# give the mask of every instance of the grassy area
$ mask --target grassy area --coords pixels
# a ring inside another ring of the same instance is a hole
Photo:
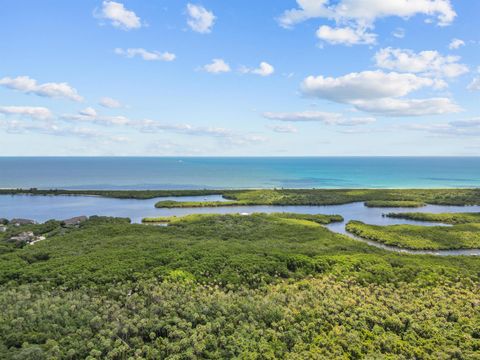
[[[223,195],[226,199],[237,201],[239,205],[327,205],[342,204],[354,202],[385,201],[412,201],[421,203],[445,205],[480,205],[480,189],[341,189],[337,190],[315,189],[305,189],[301,190],[285,189],[243,190],[132,190],[70,190],[6,189],[2,189],[0,194],[67,195],[94,195],[117,198],[148,199],[165,196],[194,196]],[[198,203],[183,203],[179,202],[170,204],[179,207],[201,206]],[[220,206],[215,202],[208,206]],[[222,206],[228,205],[222,202]]]
[[[55,234],[41,242],[0,255],[0,358],[11,359],[191,359],[195,358],[214,359],[301,359],[305,358],[384,359],[474,359],[480,347],[480,321],[478,287],[480,272],[480,258],[413,256],[390,253],[329,231],[320,224],[341,220],[336,215],[254,214],[249,216],[233,215],[193,215],[175,219],[168,228],[129,224],[128,220],[94,217],[75,228]]]
[[[274,213],[270,214],[263,214],[261,215],[272,219],[277,218],[309,221],[315,223],[324,225],[329,224],[333,222],[341,222],[344,220],[342,216],[338,215],[307,214],[285,213]],[[142,219],[142,223],[164,223],[177,224],[183,222],[190,221],[190,219],[198,218],[198,215],[186,215],[188,216],[178,217],[174,216],[168,217],[154,217],[146,218]],[[253,214],[253,216],[257,216],[259,214]]]
[[[234,206],[240,205],[235,201],[203,201],[199,202],[185,201],[181,201],[163,200],[165,201],[160,201],[155,204],[155,208],[192,208],[211,207]]]
[[[386,208],[390,207],[395,208],[395,207],[402,208],[416,208],[425,206],[426,204],[421,202],[415,201],[410,201],[402,200],[398,201],[394,200],[371,200],[373,201],[368,201],[363,204],[367,207],[378,208]]]
[[[476,223],[480,223],[480,213],[442,213],[438,214],[428,213],[390,213],[386,216],[393,218],[399,218],[413,220],[417,221],[438,222],[455,225],[459,224]]]
[[[393,246],[410,249],[427,250],[459,249],[480,248],[480,224],[473,223],[460,225],[455,225],[451,227],[439,226],[431,227],[412,225],[402,225],[380,226],[365,224],[358,221],[350,221],[346,226],[346,230],[360,237]]]

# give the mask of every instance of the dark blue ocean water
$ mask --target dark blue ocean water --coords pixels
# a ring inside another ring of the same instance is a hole
[[[88,158],[76,157],[39,157],[35,158],[25,157],[0,158],[0,188],[22,187],[88,189],[191,189],[214,188],[270,188],[274,187],[297,188],[431,188],[454,187],[480,187],[480,158],[466,157],[301,157],[212,158],[199,158],[103,157]]]

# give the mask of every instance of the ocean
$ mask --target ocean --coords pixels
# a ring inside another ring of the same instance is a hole
[[[480,157],[474,157],[222,157],[0,157],[0,188],[30,188],[34,187],[44,189],[54,188],[73,189],[186,189],[273,188],[423,188],[480,187]]]

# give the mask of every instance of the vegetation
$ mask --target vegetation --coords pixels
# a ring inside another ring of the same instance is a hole
[[[322,275],[297,282],[284,281],[258,289],[242,289],[232,291],[212,285],[197,286],[181,273],[162,283],[153,279],[117,285],[110,292],[100,293],[92,290],[78,289],[71,291],[60,289],[53,291],[44,286],[32,285],[8,289],[0,294],[2,313],[0,328],[5,337],[0,352],[6,358],[41,359],[53,358],[88,359],[228,359],[236,358],[252,359],[478,359],[480,331],[478,292],[474,283],[467,280],[457,283],[440,274],[440,279],[446,282],[433,285],[422,283],[369,285],[360,283],[355,277],[340,278],[333,275]]]
[[[223,197],[233,202],[163,202],[157,203],[156,207],[189,207],[255,205],[329,205],[344,204],[354,202],[365,202],[370,204],[374,201],[380,204],[399,206],[405,205],[419,207],[425,204],[460,205],[473,205],[480,204],[480,189],[406,190],[380,189],[334,190],[293,190],[276,189],[272,190],[254,190],[232,191],[222,193]]]
[[[0,255],[4,253],[12,252],[17,248],[21,248],[27,245],[27,243],[23,241],[11,241],[10,238],[17,236],[22,233],[27,232],[31,232],[37,236],[43,236],[50,237],[58,234],[61,230],[61,223],[55,220],[51,220],[41,224],[32,224],[17,226],[8,226],[6,232],[0,232]]]
[[[402,200],[404,201],[392,200],[371,200],[373,201],[368,201],[363,204],[367,207],[378,208],[398,207],[405,208],[414,208],[421,207],[425,206],[425,203],[420,202],[416,201],[410,201]]]
[[[210,207],[233,206],[237,206],[240,204],[235,201],[203,201],[199,202],[189,201],[181,201],[163,200],[165,201],[160,201],[155,204],[156,208],[189,208]]]
[[[278,218],[298,220],[303,220],[313,222],[319,224],[325,225],[329,224],[333,222],[341,222],[344,220],[342,216],[338,215],[307,214],[287,213],[274,213],[267,215],[266,213],[261,215],[270,218]],[[153,217],[141,219],[143,223],[165,223],[176,224],[187,221],[197,218],[197,215],[187,215],[189,216],[179,217],[174,216],[168,217]],[[259,214],[254,214],[255,217]]]
[[[344,204],[353,202],[386,201],[412,201],[429,204],[450,205],[480,205],[480,189],[337,189],[333,190],[319,189],[296,189],[234,190],[66,190],[54,189],[50,190],[28,189],[0,189],[0,195],[15,194],[50,195],[93,195],[117,198],[125,198],[148,199],[159,197],[176,196],[195,196],[222,195],[227,199],[238,202],[238,205],[325,205]],[[192,203],[186,203],[177,202],[176,207],[192,206]],[[212,206],[218,206],[215,201]],[[222,202],[222,206],[228,205]]]
[[[53,196],[58,195],[72,195],[95,196],[99,196],[112,198],[129,199],[150,199],[158,197],[170,197],[193,196],[197,196],[220,195],[224,193],[228,193],[228,191],[223,190],[73,190],[51,189],[42,189],[33,188],[29,189],[0,189],[0,195],[30,195],[45,196],[49,195]]]
[[[442,213],[438,214],[428,213],[390,213],[386,216],[393,218],[399,218],[412,220],[417,221],[438,222],[455,225],[459,224],[476,223],[480,223],[480,213]]]
[[[455,225],[450,227],[440,226],[429,227],[413,225],[402,225],[380,226],[365,224],[358,221],[350,221],[346,226],[347,231],[353,234],[363,238],[379,242],[384,244],[408,249],[429,250],[480,248],[480,224],[470,223],[471,224]]]
[[[480,329],[479,294],[480,258],[412,256],[390,253],[329,231],[320,224],[342,219],[334,215],[280,214],[226,215],[193,215],[171,219],[170,227],[159,227],[130,224],[128,219],[93,217],[76,227],[61,231],[34,245],[21,248],[0,255],[0,358],[9,359],[255,359],[364,359],[477,359],[480,348]]]

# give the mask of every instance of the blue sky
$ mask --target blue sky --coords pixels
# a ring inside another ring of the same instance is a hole
[[[42,155],[193,156],[408,155],[480,155],[480,35],[478,21],[480,1],[420,0],[284,0],[249,2],[245,1],[120,0],[116,1],[88,0],[16,0],[3,2],[0,17],[0,133],[0,154],[7,156]]]

